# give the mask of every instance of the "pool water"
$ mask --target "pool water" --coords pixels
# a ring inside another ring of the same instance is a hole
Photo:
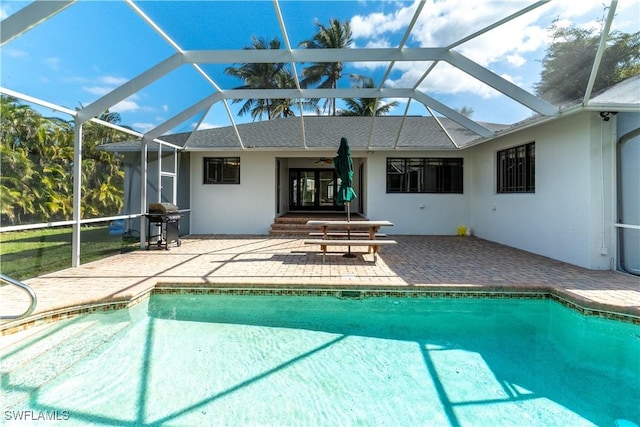
[[[207,425],[324,426],[347,425],[384,426],[563,426],[640,424],[640,326],[594,317],[585,317],[557,303],[548,300],[388,298],[342,299],[316,296],[156,295],[129,310],[90,315],[58,323],[2,353],[2,422],[8,425],[169,425],[184,426]]]

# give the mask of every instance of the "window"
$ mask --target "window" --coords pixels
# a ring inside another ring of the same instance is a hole
[[[387,193],[463,193],[463,158],[387,158]]]
[[[204,157],[204,184],[240,184],[240,157],[224,157],[220,158],[208,157]]]
[[[527,192],[531,193],[535,193],[535,143],[526,144],[497,152],[497,193],[523,193]]]

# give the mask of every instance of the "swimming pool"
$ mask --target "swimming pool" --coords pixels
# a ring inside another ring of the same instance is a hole
[[[629,420],[640,425],[640,325],[582,315],[551,300],[378,297],[360,299],[311,296],[155,294],[131,309],[83,316],[56,324],[2,353],[3,422],[9,425],[46,425],[45,418],[56,418],[65,425],[369,425],[381,426],[424,425],[478,426],[522,425],[541,426],[616,425],[616,421]]]

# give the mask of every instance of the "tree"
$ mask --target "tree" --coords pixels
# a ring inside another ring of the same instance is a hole
[[[73,157],[73,130],[69,123],[58,118],[46,118],[30,107],[22,104],[14,97],[2,96],[0,100],[2,114],[0,121],[0,128],[2,136],[0,154],[0,169],[2,173],[0,177],[0,194],[2,219],[14,224],[20,223],[24,220],[41,222],[69,218],[72,206],[71,200],[60,195],[72,193],[71,182],[68,175]]]
[[[536,94],[549,101],[555,103],[578,100],[584,96],[600,40],[600,35],[597,31],[574,27],[562,27],[555,21],[551,27],[553,41],[549,46],[542,61],[541,81],[534,86]],[[610,34],[592,90],[596,91],[606,88],[627,78],[640,73],[640,32],[631,34],[614,31]]]
[[[303,100],[299,102],[296,99],[286,98],[284,99],[273,99],[269,100],[269,105],[268,115],[269,119],[292,117],[296,115],[294,109],[310,110],[317,113],[317,105],[315,102],[308,100]],[[282,68],[275,77],[275,88],[290,88],[295,87],[295,79],[292,73],[286,68]],[[265,104],[256,107],[256,113],[266,113]]]
[[[464,106],[457,110],[461,115],[462,115],[468,118],[472,116],[474,112],[473,108],[471,107]]]
[[[265,89],[288,88],[294,87],[292,80],[287,78],[284,74],[289,73],[284,63],[250,63],[243,64],[238,67],[229,67],[225,69],[225,73],[243,80],[245,84],[236,89]],[[242,116],[246,114],[251,114],[252,118],[261,120],[265,113],[268,119],[273,118],[273,111],[274,107],[273,100],[267,99],[246,99],[238,114]],[[280,49],[280,41],[276,38],[268,42],[264,39],[252,37],[252,44],[244,49]],[[234,100],[234,103],[244,101],[242,100]]]
[[[311,49],[345,49],[353,42],[349,21],[342,23],[336,18],[330,20],[328,28],[316,21],[317,31],[312,39],[301,42],[299,46]],[[317,88],[328,89],[333,89],[337,88],[337,83],[342,76],[343,68],[343,62],[335,62],[331,63],[315,63],[303,69],[302,73],[303,77],[301,84],[304,88],[318,84]],[[334,97],[326,100],[323,107],[326,112],[327,105],[332,115],[336,115],[336,103]]]
[[[22,104],[15,98],[1,95],[0,100],[0,216],[3,223],[18,224],[29,222],[46,222],[71,219],[73,206],[73,151],[74,133],[73,122],[54,117],[45,117],[27,105]],[[97,144],[113,142],[129,137],[118,131],[89,122],[84,125],[82,176],[82,215],[106,216],[118,213],[122,208],[124,202],[123,185],[124,173],[120,167],[120,156],[97,149]],[[106,111],[100,118],[111,123],[119,123],[120,115]]]
[[[121,156],[96,148],[100,145],[121,141],[128,139],[129,135],[113,128],[87,121],[83,126],[82,167],[82,201],[81,205],[83,218],[118,214],[124,206],[124,172],[121,166],[122,161]],[[121,117],[119,113],[107,110],[98,117],[103,121],[120,125]]]
[[[343,116],[379,116],[388,114],[390,110],[398,105],[398,102],[394,101],[387,103],[378,98],[347,98],[343,101],[347,104],[347,110],[339,110],[338,115]],[[373,79],[369,77],[357,76],[351,76],[354,81],[354,86],[360,88],[374,88],[375,86]]]

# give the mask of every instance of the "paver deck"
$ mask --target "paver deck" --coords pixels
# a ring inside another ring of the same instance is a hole
[[[98,302],[128,301],[146,292],[157,284],[178,284],[195,286],[274,287],[302,288],[313,287],[377,288],[405,290],[419,290],[557,291],[583,307],[601,309],[640,317],[640,277],[618,272],[589,270],[474,237],[393,235],[398,245],[383,248],[379,256],[377,264],[373,264],[365,248],[351,248],[358,255],[355,259],[340,256],[348,249],[337,247],[327,254],[327,261],[323,263],[319,248],[304,245],[304,239],[261,236],[188,236],[182,239],[182,246],[171,245],[169,251],[153,249],[135,251],[27,280],[38,295],[38,306],[32,317]],[[27,300],[23,293],[13,287],[0,287],[3,315],[26,310]]]

